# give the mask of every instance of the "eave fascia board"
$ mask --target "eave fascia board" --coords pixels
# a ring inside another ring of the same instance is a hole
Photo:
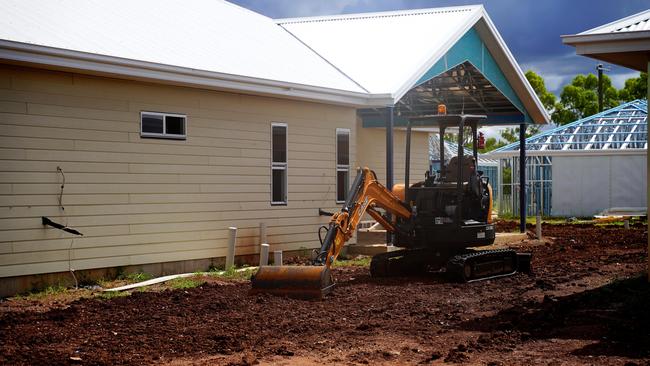
[[[374,107],[392,105],[395,101],[389,94],[372,94],[305,85],[194,69],[82,52],[4,40],[0,40],[0,59],[12,63],[35,65],[47,68],[76,71],[89,74],[126,78],[128,79],[215,90],[240,92],[249,94],[270,96],[358,107]]]
[[[510,81],[514,88],[517,84],[525,89],[526,93],[520,93],[519,97],[536,124],[546,124],[550,122],[550,116],[544,107],[530,84],[501,36],[485,10],[483,9],[482,18],[489,34],[498,45],[497,50],[500,50],[507,60],[508,65],[514,73],[514,77]],[[503,68],[504,65],[500,65],[506,77],[513,76],[512,74],[508,73],[507,67]],[[488,40],[484,38],[484,42],[489,48]],[[497,55],[493,55],[498,62]],[[515,87],[515,92],[517,91]]]
[[[443,57],[464,34],[478,21],[485,12],[482,4],[475,7],[478,10],[473,10],[474,14],[455,33],[434,53],[415,71],[397,91],[392,94],[396,104],[417,82],[439,59]]]

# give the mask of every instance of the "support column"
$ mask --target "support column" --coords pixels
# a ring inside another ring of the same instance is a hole
[[[394,106],[390,106],[386,108],[386,188],[392,191],[394,183],[393,154],[393,140],[394,118]],[[387,232],[386,241],[388,245],[392,245],[392,241],[393,242],[391,233]],[[390,218],[391,214],[388,214],[389,219]]]
[[[523,233],[526,231],[526,215],[527,217],[526,208],[526,142],[525,144],[526,136],[526,131],[527,125],[523,122],[520,126],[520,142],[519,149],[520,153],[519,158],[519,171],[520,175],[519,180],[520,187],[519,191],[520,225],[520,232]]]
[[[650,179],[650,150],[646,150],[647,158],[646,156],[647,164],[647,175],[646,179],[647,195],[647,207],[650,208],[650,185],[647,184]],[[648,277],[648,281],[650,282],[650,254],[648,257],[648,269],[647,273]],[[650,79],[648,79],[648,92],[647,99],[650,103]],[[647,70],[648,74],[650,74],[650,57],[648,61]],[[650,236],[648,239],[648,250],[650,253]],[[648,104],[648,115],[650,115],[650,104]]]
[[[391,106],[386,108],[386,189],[392,190],[394,182],[393,155],[394,119],[394,107]]]

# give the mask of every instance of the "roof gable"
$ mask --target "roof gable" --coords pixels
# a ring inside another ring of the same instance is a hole
[[[276,20],[281,26],[310,47],[369,92],[390,95],[394,103],[401,99],[410,89],[459,63],[469,60],[484,72],[491,76],[490,81],[523,113],[525,122],[546,123],[550,118],[481,5],[393,12]]]
[[[531,118],[518,95],[516,94],[501,68],[489,51],[475,28],[471,28],[417,81],[416,85],[423,83],[460,64],[465,62],[469,62],[480,71],[482,75],[512,103],[524,116],[524,122],[532,122]]]

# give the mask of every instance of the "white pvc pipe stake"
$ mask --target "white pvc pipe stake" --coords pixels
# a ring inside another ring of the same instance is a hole
[[[274,252],[274,265],[277,266],[281,266],[283,258],[282,257],[282,252],[281,250],[277,250],[275,251]]]
[[[227,270],[233,267],[234,266],[235,250],[236,241],[237,233],[237,228],[235,227],[229,227],[229,233],[228,250],[226,258],[226,264],[225,269]]]
[[[624,220],[624,227],[625,229],[629,229],[630,227],[630,225],[629,220]]]
[[[536,217],[536,236],[538,240],[541,240],[542,238],[542,222],[541,215],[538,214]]]
[[[260,253],[260,257],[259,266],[267,266],[268,264],[269,252],[269,248],[270,248],[269,244],[263,243],[262,245],[261,243]]]

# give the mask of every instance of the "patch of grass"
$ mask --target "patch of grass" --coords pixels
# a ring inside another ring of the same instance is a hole
[[[246,268],[249,266],[243,266],[238,269],[236,267],[232,267],[225,271],[213,269],[208,272],[208,275],[219,278],[227,279],[248,280],[256,269],[251,267],[252,268]]]
[[[171,288],[178,289],[185,289],[198,287],[204,283],[204,281],[201,281],[193,277],[188,277],[184,278],[177,278],[168,282],[168,284]]]
[[[68,290],[67,288],[61,285],[56,285],[54,286],[49,286],[41,291],[29,293],[29,294],[25,296],[25,298],[32,299],[41,299],[50,296],[58,295],[66,293]]]
[[[104,299],[111,299],[115,298],[126,297],[131,295],[131,293],[127,291],[109,291],[107,292],[103,292],[99,293],[97,297]]]
[[[135,273],[131,273],[124,276],[124,280],[125,279],[129,281],[136,282],[134,283],[145,281],[153,278],[153,276],[147,273],[137,272]]]
[[[368,256],[357,256],[357,257],[349,259],[338,260],[334,262],[332,266],[333,268],[340,267],[369,267],[372,258]]]
[[[96,281],[96,284],[102,288],[107,288],[111,287],[112,283],[112,281],[103,278]]]

